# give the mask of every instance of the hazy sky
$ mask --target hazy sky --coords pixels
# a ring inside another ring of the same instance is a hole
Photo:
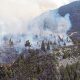
[[[0,18],[5,19],[9,19],[7,20],[11,19],[14,20],[21,19],[25,20],[23,19],[31,19],[31,18],[36,16],[47,10],[52,9],[54,9],[60,6],[68,3],[74,0],[0,0]]]
[[[74,0],[0,0],[0,33],[13,32],[11,31],[15,32],[13,31],[17,32],[20,31],[24,32],[25,29],[22,28],[26,25],[23,24],[28,21],[44,12],[48,10],[55,9],[61,6],[69,3],[73,1]]]

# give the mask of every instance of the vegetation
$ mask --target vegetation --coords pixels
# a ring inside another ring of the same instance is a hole
[[[71,65],[67,65],[66,67],[61,66],[60,68],[61,80],[80,80],[80,63],[78,62],[76,63]]]
[[[29,49],[22,52],[15,62],[11,64],[6,64],[8,65],[4,64],[2,65],[1,63],[0,68],[0,80],[80,80],[80,61],[74,62],[76,63],[68,64],[65,66],[64,65],[60,66],[59,67],[59,62],[57,57],[61,57],[59,56],[63,57],[62,60],[64,60],[64,59],[73,57],[78,58],[80,55],[80,47],[79,45],[64,47],[60,47],[60,48],[56,50],[52,50],[54,51],[50,53],[49,51],[46,51],[44,41],[43,41],[41,46],[41,50],[37,50]],[[29,40],[28,42],[26,42],[25,46],[28,47],[26,46],[30,46]],[[47,50],[51,49],[50,48],[50,44],[49,46],[50,43],[48,43],[47,46]]]
[[[41,49],[42,51],[46,51],[45,46],[44,40],[43,42],[42,40]]]
[[[56,76],[59,74],[56,68],[56,64],[57,66],[55,55],[51,54],[44,55],[42,54],[43,52],[39,54],[37,54],[37,51],[33,50],[34,51],[31,50],[29,55],[28,55],[25,59],[23,55],[19,55],[21,56],[11,65],[11,68],[10,66],[8,71],[8,68],[4,70],[1,71],[5,74],[2,75],[2,73],[0,76],[2,76],[1,79],[4,78],[6,78],[7,80],[11,79],[9,80],[59,80],[59,77]],[[6,75],[8,75],[7,78],[6,77]]]
[[[55,55],[49,55],[51,54],[44,56],[40,56],[35,53],[34,54],[30,54],[25,60],[24,58],[21,54],[20,56],[16,61],[16,62],[9,67],[9,66],[4,67],[6,66],[4,66],[0,67],[0,80],[80,80],[80,62],[74,63],[76,64],[68,65],[68,63],[66,67],[62,66],[57,69],[57,65],[56,60],[54,56]]]
[[[50,50],[50,42],[48,42],[47,46],[47,50]]]

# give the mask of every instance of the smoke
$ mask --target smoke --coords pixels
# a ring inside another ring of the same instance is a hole
[[[67,14],[63,17],[59,15],[58,10],[51,10],[53,11],[49,11],[45,13],[44,13],[38,17],[34,19],[29,23],[28,30],[28,34],[30,38],[31,39],[29,39],[31,43],[32,41],[32,43],[36,41],[34,40],[38,41],[38,42],[42,40],[48,40],[54,42],[56,39],[57,44],[58,42],[58,38],[59,40],[58,36],[60,36],[62,39],[63,37],[63,39],[66,43],[66,44],[70,44],[71,46],[72,43],[69,37],[70,43],[67,43],[66,41],[67,36],[68,38],[67,32],[71,27],[71,23],[69,18],[69,14]],[[33,38],[37,35],[38,37],[35,39]],[[55,37],[57,38],[54,38]]]
[[[40,45],[42,40],[56,42],[58,44],[59,41],[61,40],[60,44],[62,45],[65,44],[61,41],[63,41],[67,44],[65,45],[71,45],[73,44],[70,38],[68,37],[67,32],[71,27],[72,26],[69,18],[69,14],[67,14],[63,17],[59,15],[58,10],[56,10],[48,11],[39,16],[32,20],[28,23],[26,19],[28,18],[28,20],[32,18],[32,17],[37,15],[47,10],[47,9],[51,9],[56,8],[67,3],[65,0],[63,1],[65,2],[57,1],[58,2],[54,1],[48,2],[50,0],[47,0],[47,4],[46,6],[45,1],[41,0],[40,0],[37,5],[36,3],[32,1],[33,2],[29,1],[31,2],[26,2],[26,0],[25,0],[24,1],[23,3],[21,2],[22,0],[18,3],[18,0],[17,1],[15,4],[15,1],[17,0],[14,1],[12,0],[11,3],[10,0],[6,0],[6,1],[10,1],[9,2],[5,2],[5,0],[4,0],[3,1],[3,3],[1,2],[0,4],[5,4],[1,5],[0,12],[1,12],[0,15],[0,46],[3,50],[1,51],[3,51],[0,55],[0,63],[3,62],[3,59],[7,58],[8,54],[7,56],[6,54],[7,52],[6,51],[9,51],[11,51],[10,53],[11,53],[13,52],[10,49],[8,50],[7,48],[9,47],[4,46],[5,45],[4,41],[3,40],[5,39],[9,41],[10,37],[13,40],[14,44],[14,48],[21,53],[21,52],[25,46],[24,45],[27,39],[28,40],[31,42],[32,46],[32,48],[40,48]],[[3,53],[5,50],[6,53],[3,54]],[[5,49],[4,47],[6,47],[6,48],[6,50]],[[5,7],[4,8],[4,9],[1,8]],[[13,56],[11,55],[9,55],[9,56]],[[56,6],[55,4],[56,2]],[[7,5],[5,6],[3,5]],[[38,41],[38,45],[37,43]],[[27,0],[28,1],[30,0]],[[28,6],[30,7],[27,7]],[[16,55],[16,52],[15,53]]]
[[[67,33],[67,32],[71,27],[71,23],[69,18],[69,14],[67,14],[63,17],[59,15],[58,10],[50,10],[52,11],[48,11],[37,17],[32,20],[28,23],[26,24],[24,21],[22,24],[22,21],[17,22],[15,26],[12,22],[11,25],[7,23],[7,24],[2,23],[4,22],[0,23],[2,31],[2,35],[1,33],[2,37],[0,38],[8,37],[8,41],[11,37],[15,44],[15,47],[18,47],[18,49],[22,49],[23,48],[26,41],[27,40],[29,40],[31,43],[33,48],[37,47],[37,48],[39,47],[37,43],[38,41],[40,46],[40,42],[43,40],[55,42],[58,44],[60,38],[64,39],[63,40],[66,44],[67,45],[72,45],[72,41],[71,40],[68,36]],[[5,43],[1,41],[3,41],[2,38],[0,42],[3,43]],[[69,39],[69,43],[66,39],[68,38]],[[62,41],[61,44],[62,45],[63,45]],[[10,31],[7,30],[9,29]],[[11,28],[13,27],[13,29]],[[12,27],[11,26],[12,24]]]

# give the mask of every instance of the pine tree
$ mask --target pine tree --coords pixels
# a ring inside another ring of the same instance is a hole
[[[43,42],[42,40],[41,49],[42,51],[46,51],[45,46],[44,40]]]
[[[66,43],[64,41],[63,45],[66,46]]]
[[[0,67],[0,80],[2,80],[6,77],[5,68],[1,66]]]
[[[9,41],[9,46],[12,47],[13,45],[13,40],[12,42],[11,37]]]
[[[31,45],[28,39],[25,44],[25,47],[31,47]]]
[[[48,42],[47,46],[47,50],[50,50],[50,43]]]

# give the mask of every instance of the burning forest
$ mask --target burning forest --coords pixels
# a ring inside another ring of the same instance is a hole
[[[80,21],[80,16],[79,12],[80,8],[80,1],[73,1],[75,2],[70,1],[73,3],[68,4],[56,9],[46,11],[39,16],[33,18],[28,21],[26,19],[20,18],[18,18],[22,20],[18,21],[15,17],[12,22],[5,19],[5,20],[1,18],[3,20],[0,20],[0,57],[0,80],[80,80]],[[24,4],[24,2],[22,3],[23,2],[19,3],[18,2],[18,7],[20,4]],[[21,12],[19,16],[22,15],[23,12]],[[37,9],[36,6],[37,6],[36,4],[35,9]],[[26,4],[28,5],[29,4],[25,3]],[[17,8],[16,11],[18,11]],[[43,8],[42,12],[44,10]],[[24,11],[25,13],[27,12],[25,11]],[[28,2],[30,5],[29,1]],[[32,3],[31,5],[33,6]],[[48,6],[47,4],[46,7]],[[29,10],[30,11],[33,9]],[[29,14],[30,15],[33,13]],[[78,10],[78,14],[77,12]],[[40,10],[41,12],[41,9]],[[24,15],[25,17],[25,14]]]

